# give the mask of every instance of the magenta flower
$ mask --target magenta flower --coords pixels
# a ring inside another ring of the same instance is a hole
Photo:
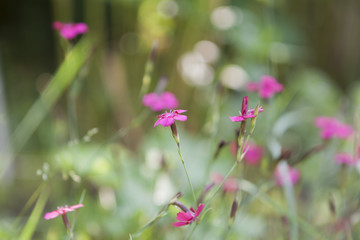
[[[283,91],[284,88],[282,84],[278,83],[276,79],[271,76],[266,75],[262,76],[259,83],[251,83],[247,84],[246,89],[247,91],[254,92],[258,92],[260,97],[264,99],[268,99],[270,98],[276,93]]]
[[[197,218],[200,214],[204,207],[204,204],[200,204],[197,210],[195,211],[191,206],[190,211],[182,212],[177,213],[177,217],[178,222],[173,223],[173,226],[178,227],[190,224],[195,221],[198,221],[198,218]]]
[[[280,166],[278,165],[275,169],[274,174],[277,185],[282,186],[283,186],[285,182],[289,181],[291,185],[295,185],[298,181],[300,178],[300,172],[296,169],[289,166],[287,168],[287,174],[289,175],[282,176],[279,168]]]
[[[164,92],[160,94],[154,93],[150,93],[143,96],[142,101],[145,106],[149,107],[154,111],[159,111],[169,109],[174,109],[178,107],[178,101],[174,94],[170,92]]]
[[[252,165],[258,165],[262,158],[263,154],[263,149],[262,147],[249,142],[245,146],[244,151],[247,150],[245,156],[244,155],[244,160],[247,164]]]
[[[317,117],[314,122],[316,127],[320,128],[320,137],[323,139],[337,138],[342,139],[346,138],[352,135],[354,131],[352,127],[341,122],[335,118],[331,117]]]
[[[238,191],[239,190],[238,181],[233,177],[229,177],[224,183],[222,187],[222,188],[225,193],[233,193]],[[215,172],[211,174],[211,178],[212,182],[218,185],[221,184],[224,179],[224,177],[219,173]]]
[[[53,212],[48,212],[44,215],[44,219],[48,220],[56,217],[60,215],[64,215],[68,212],[74,211],[76,209],[85,206],[82,204],[79,204],[68,207],[66,204],[65,207],[58,207],[57,210],[51,211]]]
[[[335,163],[339,164],[343,164],[351,166],[357,165],[355,164],[359,161],[356,159],[354,159],[353,155],[348,153],[339,153],[335,155]]]
[[[244,121],[245,119],[252,118],[256,117],[258,115],[254,115],[255,109],[252,109],[248,110],[248,97],[247,96],[243,97],[243,98],[241,114],[240,116],[232,116],[230,117],[231,121],[236,122]],[[259,107],[258,111],[259,113],[263,111],[263,108],[261,107]]]
[[[64,38],[68,40],[70,40],[76,37],[77,35],[86,33],[88,30],[88,26],[84,23],[62,23],[58,21],[54,21],[56,22],[53,22],[53,29],[58,30],[61,36]]]
[[[165,127],[171,126],[171,125],[175,123],[175,120],[181,121],[185,121],[187,120],[187,116],[185,115],[180,115],[180,114],[185,112],[188,110],[171,110],[168,114],[167,112],[157,116],[159,119],[155,122],[154,127],[155,127],[160,124],[161,125]]]

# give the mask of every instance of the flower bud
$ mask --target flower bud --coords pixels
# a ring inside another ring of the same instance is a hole
[[[235,219],[236,214],[238,207],[238,198],[237,195],[233,201],[230,214],[229,224],[229,228],[231,228],[233,223]]]

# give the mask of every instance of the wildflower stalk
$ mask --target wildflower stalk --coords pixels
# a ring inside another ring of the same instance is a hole
[[[244,153],[244,147],[252,134],[253,134],[255,128],[256,122],[256,118],[258,117],[254,117],[251,121],[251,128],[249,133],[247,137],[245,139],[245,129],[244,127],[242,128],[243,123],[241,124],[240,129],[240,133],[238,137],[238,144],[242,146],[238,146],[237,158],[236,160],[225,176],[222,181],[217,187],[206,202],[204,207],[203,212],[207,212],[205,211],[209,204],[213,199],[222,187],[223,185],[237,166],[243,159],[246,153],[247,149],[246,149]],[[254,115],[258,115],[259,110],[259,106],[258,104],[254,112]],[[198,226],[196,225],[189,235],[187,239],[190,239],[192,234],[196,228]]]
[[[158,45],[158,43],[156,40],[153,44],[148,60],[146,63],[145,68],[145,72],[142,79],[142,84],[139,97],[141,97],[148,92],[151,81],[151,74],[153,71],[155,58]]]
[[[44,208],[49,196],[49,191],[47,185],[43,184],[40,191],[39,196],[33,209],[26,223],[17,239],[21,240],[25,240],[32,239],[32,237],[38,224],[39,220],[44,209]]]
[[[140,229],[135,233],[134,234],[130,234],[131,238],[136,238],[140,236],[144,230],[153,224],[158,220],[166,215],[167,215],[169,206],[174,204],[182,195],[182,194],[183,193],[179,192],[164,206],[163,207],[154,218],[149,221]]]
[[[290,234],[290,238],[291,240],[295,240],[299,239],[299,235],[298,224],[296,218],[296,201],[295,199],[293,187],[289,178],[289,169],[287,163],[284,161],[279,164],[281,164],[279,170],[281,176],[284,181],[283,188],[288,206],[289,208],[289,215],[291,216],[290,221],[291,219]]]
[[[78,214],[78,209],[76,209],[75,216],[73,217],[71,226],[70,230],[70,234],[68,234],[68,238],[66,239],[71,240],[74,238],[74,229],[76,220],[77,212]],[[84,189],[81,194],[80,199],[78,204],[82,204],[85,197],[86,191],[85,189]]]
[[[180,146],[180,139],[178,134],[177,129],[175,122],[169,127],[171,127],[172,135],[177,145],[179,157],[180,157],[181,161],[182,164],[187,177],[188,183],[190,187],[194,200],[194,203],[196,203],[196,199],[195,195],[190,178],[186,167],[185,162],[182,156]]]
[[[186,174],[187,178],[192,194],[193,195],[194,203],[196,203],[196,198],[193,188],[188,172],[186,167],[185,162],[182,156],[180,148],[180,144],[178,144],[178,153],[182,163],[184,170]]]

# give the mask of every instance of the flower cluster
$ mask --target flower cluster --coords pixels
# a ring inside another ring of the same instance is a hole
[[[252,82],[252,83],[247,84],[246,89],[247,91],[252,92],[258,92],[259,96],[264,99],[268,99],[270,98],[276,93],[282,92],[284,88],[282,84],[278,83],[276,79],[271,76],[265,75],[263,76],[262,76],[259,83]]]
[[[331,117],[326,117],[320,116],[322,117],[317,117],[314,122],[316,127],[320,128],[320,137],[323,139],[337,138],[342,139],[347,138],[353,134],[354,130],[351,126],[345,124],[335,118]]]
[[[88,30],[88,26],[84,23],[62,23],[58,21],[55,21],[53,24],[53,29],[58,30],[61,36],[64,38],[68,40],[74,39],[77,35],[86,33]]]

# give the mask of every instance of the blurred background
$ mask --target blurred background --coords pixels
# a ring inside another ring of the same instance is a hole
[[[323,115],[341,116],[342,120],[351,124],[359,102],[360,58],[360,2],[355,0],[336,1],[230,0],[64,0],[0,1],[0,148],[1,152],[0,217],[0,237],[7,239],[17,235],[32,209],[21,211],[42,182],[48,185],[49,198],[45,210],[49,211],[57,206],[76,204],[85,189],[85,208],[80,209],[76,227],[79,239],[127,239],[129,232],[135,232],[157,213],[166,200],[178,191],[188,192],[169,129],[163,128],[152,129],[157,114],[143,109],[139,94],[152,46],[157,45],[149,91],[154,91],[159,79],[165,75],[168,79],[166,90],[173,92],[179,100],[179,108],[188,110],[189,121],[178,125],[186,161],[196,188],[200,191],[208,178],[203,168],[214,151],[203,151],[210,145],[212,150],[220,140],[235,139],[234,127],[227,117],[237,115],[247,83],[259,80],[262,75],[273,75],[286,89],[281,97],[260,103],[271,108],[258,123],[256,141],[268,150],[268,158],[275,159],[280,155],[281,149],[292,149],[294,158],[321,141],[313,124],[314,116]],[[72,65],[76,74],[58,95],[54,94],[48,111],[33,109],[33,118],[24,118],[57,72],[66,77],[66,68],[62,73],[58,71],[70,47],[81,45],[79,65]],[[266,217],[248,217],[248,223],[256,228],[240,226],[234,232],[233,239],[266,239],[266,222],[272,215],[266,212]],[[90,30],[69,44],[52,27],[53,21],[68,22],[85,22]],[[57,239],[65,233],[60,219],[49,221],[40,219],[33,239]],[[182,235],[181,229],[170,229],[176,213],[175,209],[170,215],[143,234],[143,239],[155,239],[153,234],[169,239],[176,234]],[[223,170],[222,175],[231,166],[232,158],[229,152],[221,156],[223,161],[213,168]],[[310,185],[312,180],[304,183],[306,190],[301,191],[308,204],[312,198]],[[208,227],[203,227],[199,234],[208,233],[210,239],[221,239],[217,233],[213,234]],[[260,100],[255,93],[250,93],[250,106],[254,108]],[[301,167],[315,169],[308,175],[319,176],[318,163],[315,168],[311,165]],[[343,144],[344,149],[351,149],[351,144]],[[272,233],[273,239],[279,239],[277,233]],[[329,179],[325,175],[322,184]]]

